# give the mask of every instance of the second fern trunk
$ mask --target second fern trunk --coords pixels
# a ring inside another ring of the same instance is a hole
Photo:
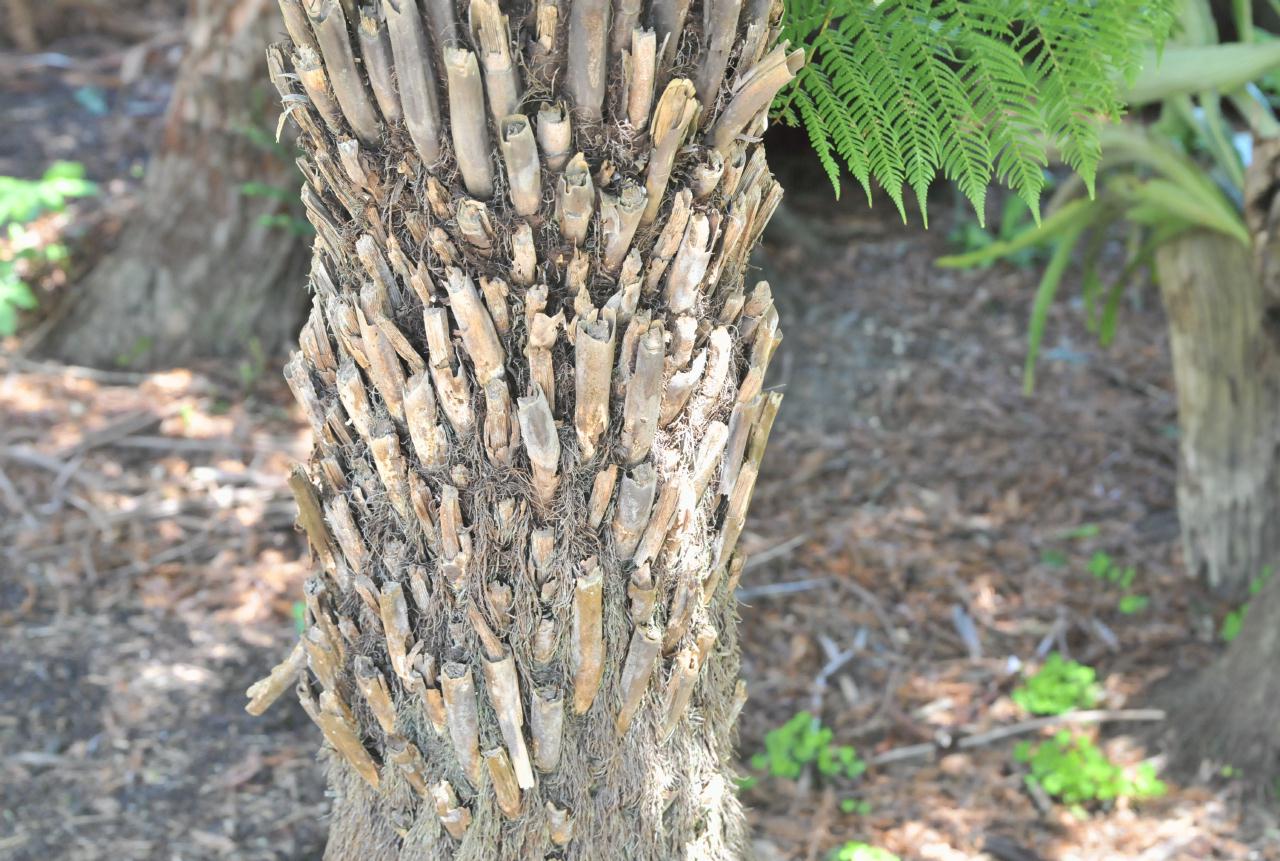
[[[1247,597],[1250,583],[1280,563],[1280,370],[1280,271],[1276,263],[1277,217],[1269,210],[1274,172],[1280,164],[1280,142],[1258,142],[1245,186],[1246,218],[1254,244],[1249,248],[1232,238],[1203,231],[1190,232],[1163,245],[1156,254],[1156,267],[1169,326],[1179,414],[1180,449],[1178,504],[1186,566],[1220,593],[1240,601]]]

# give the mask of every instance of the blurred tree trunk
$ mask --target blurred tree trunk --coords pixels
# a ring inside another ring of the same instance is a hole
[[[274,0],[195,0],[188,16],[189,42],[165,121],[162,139],[149,164],[142,202],[114,250],[81,280],[70,308],[38,347],[41,352],[74,363],[102,366],[160,367],[202,357],[243,355],[248,347],[270,354],[281,352],[294,336],[305,311],[306,295],[299,285],[305,274],[307,244],[290,225],[306,223],[289,215],[300,179],[288,148],[274,144],[277,105],[266,79],[265,48],[282,28]]]
[[[1241,630],[1222,655],[1189,682],[1167,692],[1164,698],[1177,741],[1173,753],[1173,763],[1186,773],[1194,773],[1206,762],[1234,767],[1252,785],[1273,793],[1280,769],[1280,693],[1280,576],[1272,576],[1257,597],[1252,599]]]
[[[1218,234],[1192,233],[1161,251],[1157,263],[1164,303],[1170,320],[1181,433],[1179,508],[1188,566],[1222,592],[1241,602],[1249,596],[1251,583],[1280,564],[1280,194],[1280,141],[1258,141],[1246,178],[1244,217],[1253,240],[1252,249]],[[1245,777],[1261,786],[1280,773],[1280,672],[1280,577],[1272,576],[1259,595],[1251,600],[1242,631],[1215,663],[1169,695],[1172,725],[1177,735],[1176,761],[1193,770],[1206,760],[1242,769]]]
[[[261,711],[302,673],[297,694],[325,737],[334,808],[326,857],[336,859],[728,861],[742,857],[747,837],[732,766],[733,727],[742,702],[734,590],[744,560],[736,547],[780,394],[762,390],[764,371],[780,338],[768,284],[745,287],[748,255],[781,197],[759,140],[773,95],[797,72],[803,53],[773,47],[781,2],[708,2],[705,17],[669,0],[620,3],[610,28],[611,0],[443,3],[384,0],[353,28],[339,0],[282,0],[294,45],[272,49],[273,78],[300,127],[307,179],[302,196],[318,231],[312,270],[315,305],[285,374],[316,431],[312,468],[292,475],[301,518],[323,570],[307,582],[308,629],[291,657],[251,691],[250,711]]]
[[[1164,245],[1157,253],[1156,269],[1169,324],[1179,412],[1180,449],[1178,503],[1186,566],[1222,595],[1240,599],[1263,569],[1280,561],[1280,267],[1275,258],[1280,213],[1274,213],[1278,144],[1259,142],[1246,184],[1246,218],[1255,241],[1252,250],[1221,234],[1195,231]]]

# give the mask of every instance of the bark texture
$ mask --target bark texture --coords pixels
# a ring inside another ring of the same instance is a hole
[[[188,17],[189,45],[166,117],[162,141],[150,163],[142,203],[114,250],[79,283],[75,302],[38,348],[44,353],[79,364],[152,368],[210,356],[240,356],[253,339],[266,355],[282,354],[306,314],[306,296],[297,284],[306,271],[306,242],[286,229],[263,226],[261,219],[290,210],[276,195],[249,195],[242,189],[249,182],[290,194],[299,181],[289,158],[262,144],[274,135],[274,98],[263,80],[267,72],[262,52],[282,28],[274,0],[194,0]]]
[[[1207,760],[1215,766],[1230,765],[1239,770],[1245,780],[1264,791],[1275,793],[1275,779],[1280,773],[1280,723],[1274,718],[1280,710],[1280,637],[1280,577],[1272,576],[1260,594],[1251,601],[1241,632],[1222,655],[1189,684],[1168,691],[1164,696],[1170,715],[1169,724],[1177,734],[1173,764],[1188,773],[1196,773]]]
[[[1280,563],[1280,249],[1275,246],[1280,213],[1275,183],[1280,182],[1280,144],[1259,143],[1246,184],[1246,218],[1255,240],[1252,249],[1220,234],[1195,231],[1164,245],[1157,253],[1157,271],[1169,324],[1179,412],[1180,448],[1178,503],[1186,566],[1224,596],[1244,598],[1249,582],[1269,566]]]
[[[391,0],[358,10],[338,0],[282,0],[292,42],[269,51],[273,79],[302,134],[305,204],[318,232],[312,264],[313,309],[286,374],[316,433],[314,460],[291,477],[304,526],[322,570],[307,583],[308,629],[298,649],[250,692],[250,711],[261,711],[292,684],[323,733],[334,804],[328,859],[726,859],[742,857],[746,836],[730,763],[736,714],[743,703],[733,593],[743,560],[736,547],[780,394],[762,391],[763,374],[780,339],[768,284],[744,285],[748,255],[781,197],[758,141],[773,94],[795,74],[803,55],[773,44],[782,5],[765,2],[554,2]]]
[[[1179,508],[1188,566],[1238,601],[1247,598],[1249,583],[1270,568],[1274,572],[1261,593],[1251,601],[1242,631],[1211,667],[1165,695],[1176,734],[1175,764],[1193,772],[1206,761],[1242,768],[1245,779],[1267,790],[1280,770],[1280,725],[1274,718],[1280,705],[1280,578],[1273,574],[1280,561],[1280,199],[1280,141],[1256,142],[1245,186],[1245,218],[1253,238],[1252,249],[1220,236],[1193,234],[1177,241],[1158,260],[1163,298],[1170,320],[1181,433]]]

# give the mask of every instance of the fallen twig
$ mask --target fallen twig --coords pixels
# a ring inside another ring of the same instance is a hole
[[[737,589],[737,596],[739,601],[745,603],[755,598],[781,596],[816,589],[828,585],[834,579],[830,577],[819,577],[792,581],[768,584],[755,587]]]
[[[851,578],[841,578],[837,580],[838,585],[851,591],[871,608],[884,631],[887,646],[892,648],[895,643],[893,624],[887,612],[876,595]]]
[[[809,537],[809,533],[804,533],[774,545],[763,551],[754,554],[744,563],[744,571],[748,571],[777,559],[786,557],[793,550],[802,544]]]
[[[949,744],[925,743],[891,749],[868,759],[868,765],[881,765],[913,759],[925,758],[940,752],[972,749],[994,743],[1004,739],[1037,731],[1051,726],[1122,722],[1156,722],[1165,720],[1166,712],[1160,709],[1122,709],[1118,710],[1082,710],[1061,715],[1040,717],[962,737]]]
[[[825,693],[828,688],[828,680],[857,654],[858,649],[852,648],[841,651],[836,643],[824,635],[819,635],[819,641],[828,659],[813,681],[811,695],[811,711],[815,714],[820,714],[823,700]]]

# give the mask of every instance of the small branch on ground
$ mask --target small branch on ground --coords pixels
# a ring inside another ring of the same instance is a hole
[[[1165,720],[1166,712],[1160,709],[1122,709],[1118,710],[1083,710],[1060,715],[1035,718],[972,735],[962,737],[949,744],[925,743],[891,749],[868,759],[868,765],[875,766],[916,759],[927,758],[937,753],[971,749],[995,743],[1008,738],[1030,733],[1049,727],[1067,724],[1073,725],[1124,722],[1157,722]]]

